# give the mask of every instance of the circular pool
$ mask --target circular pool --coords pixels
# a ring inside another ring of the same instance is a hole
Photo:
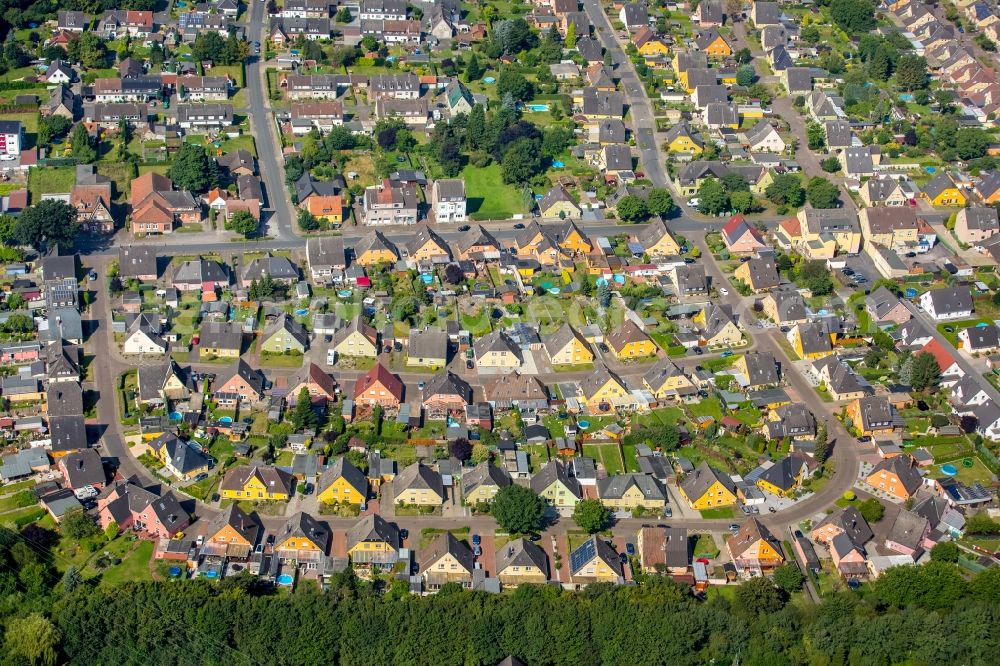
[[[587,429],[590,425],[588,421],[584,420],[579,420],[578,423],[579,428],[583,429]]]
[[[283,573],[276,577],[276,581],[279,585],[290,586],[294,582],[294,578],[292,575]]]
[[[564,162],[557,160],[553,160],[552,165],[553,168],[560,169],[565,167],[565,166]]]
[[[424,284],[431,284],[433,281],[433,275],[432,275],[428,273],[421,273],[420,277]]]
[[[173,421],[179,421],[183,419],[182,414],[176,411],[173,411],[168,415],[170,420]]]
[[[169,574],[172,577],[179,577],[181,573],[181,568],[177,566],[170,567]]]
[[[233,418],[228,416],[223,416],[218,419],[219,423],[227,424],[231,424],[233,422]]]
[[[303,309],[297,309],[294,314],[297,316],[304,316],[308,314],[308,309],[307,309],[301,308]]]
[[[554,295],[558,295],[561,291],[559,287],[551,287],[547,289],[549,293]]]
[[[916,289],[912,288],[908,288],[905,292],[905,296],[908,298],[913,298],[917,296],[918,295],[918,291]]]
[[[214,579],[219,577],[219,573],[217,571],[213,570],[208,570],[203,573],[203,576],[210,579]]]
[[[941,473],[947,476],[952,477],[957,476],[957,469],[954,465],[950,464],[943,464],[940,469]]]
[[[962,466],[965,468],[969,469],[973,467],[974,466],[974,462],[972,458],[966,458],[962,459]]]

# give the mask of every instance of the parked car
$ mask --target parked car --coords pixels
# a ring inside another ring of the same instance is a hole
[[[628,556],[635,556],[636,552],[634,545],[631,543],[627,543],[626,545],[626,549]]]
[[[729,530],[734,534],[738,533],[740,527],[738,524],[734,523],[729,526]]]
[[[470,359],[466,361],[466,368],[471,371],[474,367],[474,361]]]
[[[525,228],[524,224],[522,223],[517,223],[512,226],[516,230],[520,230]]]
[[[669,507],[665,507],[664,510],[664,516],[668,518],[672,518],[672,509]]]
[[[458,227],[458,231],[463,232],[469,231],[472,227],[469,225],[462,225]]]
[[[727,296],[730,294],[729,293],[728,289],[724,287],[720,287],[719,289],[719,293],[723,296]]]
[[[398,532],[400,541],[405,541],[408,537],[408,530],[404,528],[402,528],[398,530]]]

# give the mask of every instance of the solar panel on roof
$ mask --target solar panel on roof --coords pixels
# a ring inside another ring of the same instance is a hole
[[[594,539],[590,539],[575,550],[571,555],[571,572],[576,572],[581,569],[596,556],[596,549]]]

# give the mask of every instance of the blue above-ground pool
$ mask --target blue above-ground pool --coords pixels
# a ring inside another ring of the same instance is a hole
[[[207,578],[212,579],[219,577],[219,573],[217,571],[213,570],[208,570],[203,573],[203,576]]]
[[[179,577],[181,573],[181,568],[177,566],[170,567],[169,574],[172,577]]]
[[[534,112],[544,112],[549,110],[549,106],[546,104],[529,104],[525,107]]]
[[[339,297],[343,298],[347,298],[351,296],[353,291],[349,290],[341,290],[337,292]]]
[[[981,323],[977,323],[976,326],[978,328],[984,328],[989,326],[991,325],[985,322],[979,322]]]
[[[828,314],[828,310],[826,309],[820,309],[819,311],[818,309],[817,315],[821,316],[825,316]]]
[[[420,277],[424,284],[431,284],[433,281],[433,275],[428,273],[421,273]]]
[[[925,170],[928,174],[932,174],[936,172],[936,167],[931,166],[927,166],[926,168],[925,166]]]
[[[625,276],[620,274],[616,274],[618,275],[614,275],[613,279],[616,284],[624,284],[625,282]]]
[[[295,315],[298,316],[303,316],[307,315],[309,311],[307,310],[309,309],[298,309],[295,311]]]
[[[228,416],[224,416],[219,418],[219,422],[222,423],[231,423],[233,422],[233,418]]]
[[[289,574],[284,573],[276,576],[276,582],[280,585],[289,586],[293,584],[294,580],[293,576]]]
[[[548,288],[549,293],[554,295],[558,295],[561,291],[559,287],[550,287],[552,288]]]
[[[596,281],[596,285],[598,286],[605,285],[607,284],[607,280],[603,277],[599,277]]]
[[[179,421],[183,418],[181,413],[174,411],[169,413],[169,419],[172,421]]]
[[[484,83],[488,84],[492,84],[496,82],[496,78],[491,76],[487,76],[482,79]]]
[[[912,288],[908,288],[905,292],[905,296],[908,298],[913,298],[917,296],[918,295],[918,291],[916,289]]]
[[[582,429],[587,429],[590,425],[588,421],[584,420],[578,420],[577,425]]]
[[[941,466],[941,473],[947,476],[952,477],[957,476],[957,469],[954,465],[950,464],[945,464]]]
[[[557,169],[566,167],[565,166],[565,164],[561,161],[557,160],[553,160],[552,165],[553,168],[557,168]]]

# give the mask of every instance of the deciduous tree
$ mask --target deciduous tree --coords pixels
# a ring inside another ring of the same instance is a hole
[[[545,508],[545,501],[528,488],[516,484],[512,484],[499,490],[492,501],[491,514],[501,528],[512,534],[523,534],[539,530],[541,526]]]

